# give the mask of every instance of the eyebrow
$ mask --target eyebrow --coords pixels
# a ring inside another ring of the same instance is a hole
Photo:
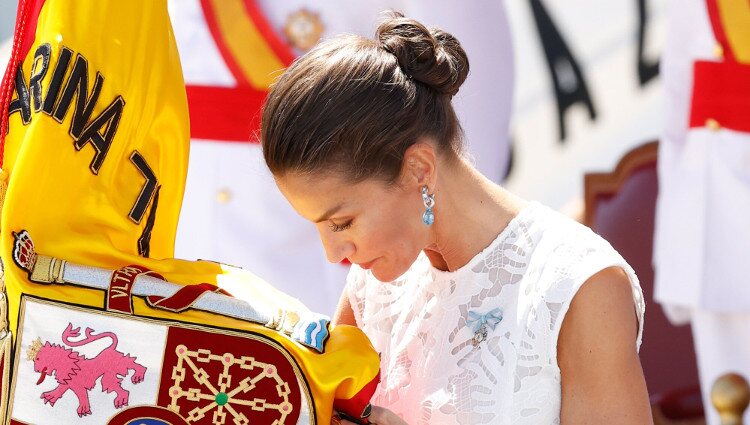
[[[313,222],[318,223],[329,220],[331,216],[332,216],[342,209],[343,205],[344,204],[340,204],[336,206],[332,208],[331,208],[316,220]]]

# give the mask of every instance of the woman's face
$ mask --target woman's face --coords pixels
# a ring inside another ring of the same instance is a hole
[[[276,180],[281,191],[297,212],[316,225],[329,262],[335,263],[347,260],[371,271],[378,280],[386,282],[394,280],[406,271],[416,259],[420,251],[427,246],[429,239],[429,228],[420,221],[424,210],[419,186],[415,183],[389,186],[382,182],[373,180],[352,184],[337,176],[316,177],[288,174]]]

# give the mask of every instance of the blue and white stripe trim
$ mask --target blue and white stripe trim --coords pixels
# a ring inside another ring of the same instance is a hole
[[[311,313],[301,318],[292,331],[291,338],[295,341],[320,353],[324,352],[325,344],[329,336],[330,319],[324,315],[315,313]]]

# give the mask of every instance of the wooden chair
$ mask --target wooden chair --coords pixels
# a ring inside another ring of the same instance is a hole
[[[587,173],[584,178],[585,194],[585,224],[610,242],[636,271],[643,289],[646,302],[646,320],[640,356],[653,407],[656,424],[691,424],[704,423],[698,376],[691,331],[689,326],[676,327],[669,323],[660,305],[653,301],[653,280],[652,253],[655,207],[657,192],[657,142],[649,142],[633,149],[624,155],[612,173]]]

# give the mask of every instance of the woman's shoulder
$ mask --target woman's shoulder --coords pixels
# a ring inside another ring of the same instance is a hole
[[[564,318],[572,302],[584,284],[590,280],[596,284],[594,277],[603,271],[613,268],[620,269],[630,283],[633,299],[641,327],[645,306],[639,281],[633,269],[621,255],[604,239],[589,228],[562,214],[546,207],[540,207],[536,221],[530,224],[536,242],[527,273],[526,287],[521,293],[520,305],[526,304],[529,309],[537,309],[541,306],[550,311],[550,323],[547,324],[555,337],[559,332]],[[640,328],[638,342],[640,344]]]
[[[584,273],[587,268],[597,266],[600,262],[609,263],[613,262],[627,264],[617,251],[603,238],[597,234],[588,227],[561,213],[538,203],[534,214],[527,225],[530,238],[535,242],[534,251],[536,255],[542,259],[544,264],[551,265],[568,273]]]

